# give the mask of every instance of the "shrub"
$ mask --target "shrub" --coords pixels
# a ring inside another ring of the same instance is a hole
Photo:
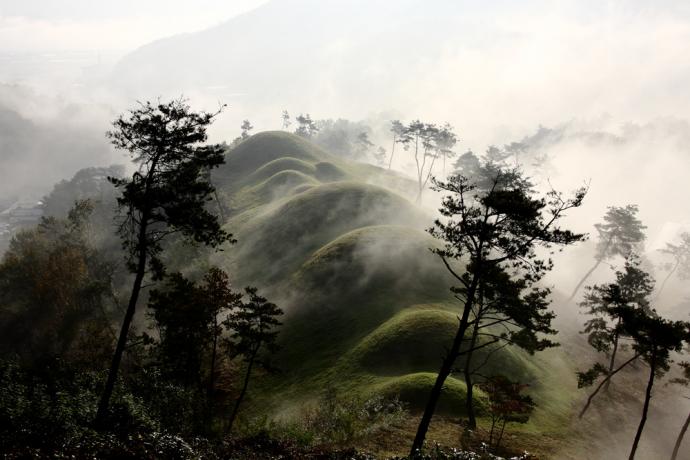
[[[306,429],[313,433],[316,441],[322,443],[342,444],[351,442],[356,439],[366,437],[400,422],[406,413],[402,403],[397,399],[387,399],[381,396],[376,396],[364,401],[353,398],[339,398],[334,389],[329,389],[323,395],[316,406],[306,411],[303,415],[303,423]]]

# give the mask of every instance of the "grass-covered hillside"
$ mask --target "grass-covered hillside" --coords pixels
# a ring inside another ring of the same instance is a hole
[[[233,273],[236,285],[251,284],[260,286],[286,310],[281,336],[282,349],[276,363],[283,371],[269,379],[251,395],[265,403],[254,407],[272,408],[271,413],[289,414],[330,387],[350,395],[398,395],[414,410],[424,403],[445,347],[457,327],[457,303],[448,289],[453,284],[441,262],[428,249],[438,243],[424,231],[432,224],[434,215],[413,205],[405,191],[414,192],[414,183],[393,173],[368,165],[350,163],[332,156],[302,138],[282,132],[264,132],[251,137],[227,152],[226,163],[214,176],[227,230],[234,234],[239,244],[211,257],[211,262]],[[533,358],[512,346],[497,352],[483,372],[488,375],[501,373],[528,383],[538,408],[525,430],[557,435],[570,413],[570,399],[575,387],[570,368],[557,349]],[[441,413],[458,416],[463,410],[464,385],[460,379],[451,378],[441,403]],[[477,362],[484,360],[480,351]]]

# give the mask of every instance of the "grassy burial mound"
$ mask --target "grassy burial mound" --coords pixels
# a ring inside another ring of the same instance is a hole
[[[234,233],[240,243],[233,249],[211,257],[211,262],[231,270],[238,283],[264,285],[286,310],[281,338],[283,348],[277,361],[285,371],[256,387],[253,397],[264,401],[267,407],[289,408],[329,387],[364,398],[377,394],[400,397],[413,411],[422,407],[446,343],[457,328],[457,303],[448,289],[453,283],[438,259],[428,250],[438,243],[424,231],[434,218],[409,200],[414,196],[414,183],[378,167],[349,162],[331,155],[298,136],[282,132],[264,132],[251,137],[228,152],[227,162],[214,177],[226,215],[225,228]],[[571,388],[551,384],[573,370],[557,350],[533,358],[515,347],[507,347],[494,355],[482,372],[488,375],[502,373],[531,385],[531,393],[540,406],[526,429],[560,429],[569,410]],[[459,373],[448,383],[441,405],[442,414],[462,415],[465,386]],[[478,391],[478,411],[482,415],[486,397]],[[480,363],[487,355],[478,352],[474,358]]]

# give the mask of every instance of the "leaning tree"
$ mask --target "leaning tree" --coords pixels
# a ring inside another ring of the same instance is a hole
[[[216,145],[204,145],[207,139],[206,130],[218,113],[193,112],[184,100],[174,100],[169,102],[143,103],[113,123],[114,130],[106,133],[116,148],[128,151],[137,169],[130,178],[109,178],[114,186],[122,192],[118,199],[119,212],[119,232],[127,257],[127,266],[134,275],[131,293],[96,416],[96,426],[102,426],[106,419],[111,398],[144,279],[148,276],[155,281],[164,278],[165,267],[161,257],[166,239],[175,234],[215,248],[226,242],[233,242],[232,236],[223,230],[217,217],[206,209],[207,202],[212,199],[214,188],[210,181],[210,170],[219,166],[224,162],[223,148]]]
[[[672,455],[671,460],[676,460],[684,437],[687,431],[690,426],[690,412],[684,422],[677,437]],[[673,383],[679,384],[685,387],[690,387],[690,362],[683,362],[680,364],[683,374],[683,376],[673,380]],[[688,400],[690,397],[685,396]]]
[[[616,256],[628,257],[633,250],[639,250],[646,237],[644,231],[647,227],[638,219],[637,214],[639,210],[637,205],[627,205],[623,207],[610,206],[603,218],[604,222],[595,224],[595,228],[598,232],[599,240],[596,247],[595,263],[578,283],[568,299],[569,302],[575,297],[580,288],[601,263]]]
[[[463,176],[451,176],[447,182],[435,182],[437,190],[450,193],[443,200],[440,211],[442,218],[436,220],[432,234],[444,242],[444,246],[436,252],[460,285],[454,289],[461,299],[462,307],[458,328],[452,343],[448,346],[435,382],[432,388],[411,449],[411,457],[417,457],[422,448],[429,426],[446,381],[453,369],[469,329],[473,325],[471,315],[477,301],[479,290],[489,271],[503,271],[511,276],[516,273],[527,282],[522,298],[507,314],[514,320],[527,311],[524,304],[530,301],[531,288],[553,267],[551,260],[544,260],[537,253],[537,247],[565,246],[582,240],[585,236],[558,227],[557,223],[569,210],[580,206],[586,193],[584,188],[577,191],[572,198],[564,198],[562,194],[552,190],[544,197],[538,197],[532,188],[524,186],[525,181],[510,181],[505,186],[503,181],[504,171],[497,167],[492,186],[479,188]],[[453,265],[464,263],[463,270],[456,270]]]
[[[641,418],[638,427],[629,456],[629,460],[634,459],[646,422],[652,397],[652,391],[655,380],[669,370],[671,359],[671,353],[682,351],[684,344],[690,343],[690,323],[682,321],[673,321],[662,318],[654,310],[650,313],[639,309],[626,306],[620,307],[621,329],[633,340],[632,347],[636,354],[640,356],[649,367],[649,374]]]
[[[509,274],[500,267],[485,267],[471,314],[472,318],[471,330],[468,345],[461,350],[464,361],[463,374],[467,389],[465,403],[468,419],[467,429],[476,429],[476,420],[474,404],[474,376],[482,378],[483,368],[489,365],[500,350],[509,345],[516,345],[531,354],[558,345],[543,336],[557,333],[551,327],[551,322],[555,315],[548,309],[550,290],[533,285],[536,280],[515,273]],[[487,193],[494,188],[515,188],[529,190],[533,184],[516,169],[506,169],[490,161],[478,162],[468,173],[472,172],[471,181],[478,191]],[[462,287],[453,289],[456,298],[462,302],[464,294]],[[484,356],[479,360],[475,360],[475,353],[483,348]],[[450,264],[446,264],[446,269],[454,271]],[[442,239],[442,235],[434,235]],[[496,179],[500,176],[497,184]]]
[[[667,243],[665,247],[659,250],[661,252],[671,257],[674,260],[664,266],[668,269],[668,274],[664,279],[656,295],[658,297],[660,296],[668,281],[674,273],[678,272],[678,277],[683,280],[686,280],[690,278],[690,233],[684,231],[680,236],[680,242],[677,244]]]
[[[507,345],[517,346],[531,354],[558,345],[545,336],[557,333],[550,325],[555,313],[548,310],[550,290],[534,286],[535,280],[528,276],[522,276],[507,272],[500,267],[488,265],[484,267],[483,278],[477,290],[476,300],[471,312],[471,330],[467,345],[459,351],[464,360],[463,376],[467,387],[465,405],[468,417],[468,429],[476,429],[476,418],[474,404],[474,376],[482,377],[480,371],[491,362],[493,356]],[[457,299],[462,301],[466,293],[464,287],[453,288]],[[484,359],[474,360],[475,354],[484,348]],[[449,270],[455,271],[448,265]]]
[[[615,273],[616,278],[615,282],[587,287],[585,296],[580,305],[589,317],[585,323],[583,333],[587,334],[588,343],[599,353],[606,353],[609,358],[607,366],[597,362],[588,370],[577,373],[580,387],[591,386],[600,375],[605,375],[606,379],[602,382],[604,391],[608,390],[615,368],[617,356],[623,339],[621,327],[621,307],[636,308],[646,312],[651,312],[649,297],[654,288],[654,282],[650,275],[640,268],[640,259],[633,253],[625,261],[624,269]],[[580,417],[585,413],[594,397],[602,387],[600,384],[593,392],[581,412]],[[635,361],[628,360],[618,371]]]

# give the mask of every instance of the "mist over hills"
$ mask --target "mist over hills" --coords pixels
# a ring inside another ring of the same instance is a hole
[[[265,282],[272,296],[281,300],[287,314],[282,339],[284,349],[277,359],[291,370],[290,376],[267,381],[254,395],[281,414],[295,411],[294,401],[308,402],[327,386],[349,394],[399,396],[414,409],[419,409],[432,382],[439,348],[449,340],[457,323],[454,301],[447,288],[453,283],[428,248],[438,244],[424,232],[432,217],[409,202],[409,184],[385,170],[336,158],[301,138],[284,132],[264,132],[251,137],[229,152],[226,165],[218,171],[216,179],[228,211],[226,229],[236,234],[240,243],[237,249],[211,256],[210,261],[238,274],[238,282]],[[596,415],[601,421],[592,423],[602,431],[592,434],[590,421],[583,426],[570,421],[582,397],[572,376],[590,354],[579,331],[581,318],[557,291],[552,306],[562,316],[559,339],[564,346],[531,356],[512,346],[498,352],[485,372],[505,372],[530,385],[530,393],[538,403],[533,419],[520,432],[524,442],[535,432],[539,443],[555,443],[547,451],[559,458],[579,458],[581,446],[560,442],[587,436],[600,459],[625,446],[636,414],[632,408],[623,421],[600,406]],[[637,140],[663,132],[686,131],[682,123],[627,127],[617,135],[607,135],[570,124],[549,130],[530,140],[545,149],[569,144],[618,145],[638,146]],[[451,378],[439,411],[450,416],[461,416],[465,386],[460,378]],[[650,428],[652,438],[643,447],[646,456],[668,444],[672,436],[662,424]],[[639,397],[635,371],[628,372],[619,386],[626,389],[617,398]],[[678,419],[685,408],[659,403],[655,416],[661,419]],[[572,277],[575,271],[566,258],[558,268],[559,277]],[[659,401],[674,400],[672,388],[659,389]],[[480,392],[478,407],[481,414],[485,403]],[[582,255],[582,250],[572,248],[567,255]],[[599,272],[600,279],[610,279],[606,269]],[[615,420],[616,429],[605,428]]]
[[[0,152],[2,164],[0,168],[0,195],[9,198],[31,197],[37,200],[50,189],[49,184],[71,176],[78,170],[89,165],[107,165],[116,157],[103,138],[101,132],[88,130],[67,121],[33,119],[25,116],[4,102],[0,96]]]
[[[425,232],[433,217],[412,203],[414,184],[393,172],[333,156],[306,140],[290,133],[271,131],[249,137],[227,153],[226,164],[213,174],[226,222],[224,228],[234,234],[239,244],[217,253],[189,258],[171,256],[183,271],[190,274],[211,264],[229,271],[234,285],[253,284],[265,286],[265,292],[278,302],[286,312],[281,339],[283,349],[275,358],[285,372],[269,378],[251,393],[254,400],[261,401],[260,407],[282,414],[295,413],[301,404],[318,398],[325,388],[367,398],[377,395],[398,396],[414,410],[421,409],[433,381],[439,350],[457,327],[454,300],[449,288],[453,281],[429,248],[440,244]],[[534,386],[532,393],[541,406],[526,430],[542,430],[545,436],[556,436],[565,425],[575,383],[554,386],[553,382],[570,371],[566,356],[556,350],[534,358],[513,346],[497,352],[486,372],[509,371]],[[464,384],[460,378],[452,378],[441,402],[440,413],[451,416],[463,414]],[[486,403],[480,390],[478,408],[481,414]]]
[[[233,285],[257,284],[286,311],[280,340],[283,348],[275,359],[287,372],[265,377],[250,393],[258,416],[268,410],[285,418],[317,399],[325,388],[365,398],[377,395],[400,398],[413,410],[421,409],[434,378],[439,352],[457,327],[457,305],[448,289],[453,282],[429,248],[439,244],[424,231],[433,219],[429,211],[412,204],[415,183],[400,173],[334,156],[305,139],[287,132],[271,131],[252,136],[226,151],[226,163],[212,175],[219,195],[209,206],[217,207],[226,228],[238,238],[239,244],[216,254],[172,244],[167,262],[171,270],[181,270],[194,279],[212,264],[231,272]],[[486,372],[507,372],[530,385],[530,394],[538,404],[529,424],[515,428],[524,444],[539,445],[540,451],[578,459],[580,445],[561,444],[565,438],[579,440],[582,427],[569,424],[581,396],[573,374],[587,350],[568,334],[578,334],[572,323],[560,337],[569,347],[551,350],[532,356],[512,346],[497,352]],[[541,130],[523,141],[548,155],[564,145],[579,148],[583,143],[600,148],[616,147],[611,154],[632,151],[626,146],[663,128],[630,126],[623,132],[606,134],[580,126],[570,124]],[[447,417],[462,417],[465,388],[461,378],[451,377],[438,410]],[[588,433],[589,439],[601,450],[614,437],[619,446],[626,445],[628,428],[610,433]],[[643,446],[644,450],[666,445],[673,434],[660,427],[650,428],[654,441]],[[683,408],[660,405],[657,416],[675,420]],[[61,185],[61,194],[54,197],[65,204],[86,196],[69,194],[69,186]],[[477,391],[478,414],[485,414],[486,397]],[[112,204],[98,213],[107,228]],[[572,277],[573,267],[564,266],[560,277]],[[560,311],[563,299],[557,292],[553,308]],[[625,377],[632,387],[636,378],[634,372]],[[579,320],[570,312],[565,321]],[[684,133],[683,123],[675,126]],[[602,269],[601,278],[609,277]]]
[[[521,166],[539,194],[589,187],[583,206],[563,218],[564,228],[591,235],[589,240],[552,256],[556,266],[538,285],[551,288],[559,347],[531,355],[515,345],[497,349],[489,362],[485,349],[474,355],[488,375],[506,374],[529,386],[526,391],[538,403],[527,424],[510,427],[519,448],[534,449],[549,459],[611,458],[628,448],[643,396],[643,364],[622,370],[608,398],[600,398],[583,422],[576,419],[587,390],[579,389],[576,373],[606,355],[594,353],[582,331],[585,318],[576,300],[565,300],[568,292],[596,261],[586,285],[611,282],[624,260],[620,252],[599,264],[597,225],[611,206],[637,205],[646,238],[637,245],[643,268],[658,279],[653,305],[664,318],[688,320],[687,280],[668,270],[673,259],[658,250],[690,229],[688,173],[690,169],[690,66],[690,8],[679,0],[656,6],[640,0],[483,2],[464,0],[271,0],[256,9],[206,29],[159,39],[126,54],[116,65],[71,66],[70,77],[54,85],[46,75],[39,91],[32,80],[0,85],[0,212],[21,197],[49,195],[42,210],[63,219],[76,200],[95,196],[94,245],[112,258],[116,295],[130,290],[113,219],[116,191],[104,176],[123,173],[132,165],[124,152],[114,152],[105,135],[114,118],[144,100],[185,99],[193,110],[212,110],[227,104],[209,128],[208,144],[223,146],[226,162],[208,176],[215,191],[206,204],[238,242],[217,252],[174,236],[165,244],[165,266],[197,283],[211,266],[225,270],[235,291],[250,284],[284,310],[279,338],[280,350],[269,356],[281,372],[262,374],[249,390],[248,421],[268,424],[299,418],[304,408],[318,404],[326,390],[368,401],[373,397],[400,398],[416,419],[434,381],[440,357],[457,330],[460,301],[448,288],[456,282],[430,250],[441,244],[427,232],[438,214],[441,193],[427,189],[416,203],[416,157],[412,145],[395,144],[390,122],[451,125],[459,140],[450,156],[429,172],[429,177],[443,178],[462,167],[453,161],[468,150],[480,156],[490,149],[516,152],[499,161],[506,167]],[[667,451],[689,406],[676,387],[658,384],[640,455],[648,459]],[[457,445],[467,389],[460,374],[464,358],[459,357],[439,405],[440,421],[433,435]],[[382,454],[401,454],[415,426],[386,433],[388,446],[373,447]],[[143,291],[135,318],[137,332],[150,330],[147,289]],[[310,114],[320,133],[296,131],[296,114]],[[236,389],[234,361],[221,384],[229,397]],[[477,412],[487,423],[487,395],[477,386]],[[282,110],[290,111],[292,125],[282,123]],[[396,150],[391,169],[386,161],[392,145]],[[364,133],[365,149],[355,141]]]
[[[688,69],[676,64],[685,52],[667,44],[685,41],[690,33],[684,22],[688,11],[676,2],[657,9],[643,2],[516,2],[492,2],[489,6],[472,1],[345,1],[288,0],[269,2],[254,10],[201,32],[178,35],[148,44],[129,54],[113,69],[111,84],[129,96],[160,94],[168,96],[190,95],[208,103],[227,102],[240,117],[249,117],[262,129],[276,129],[280,111],[309,112],[318,117],[344,117],[356,120],[381,111],[444,120],[468,129],[481,145],[523,135],[540,123],[552,125],[574,117],[588,119],[611,113],[619,120],[646,121],[654,117],[673,115],[687,117],[690,92],[679,82],[687,79]],[[649,57],[648,72],[637,72],[640,52]]]

